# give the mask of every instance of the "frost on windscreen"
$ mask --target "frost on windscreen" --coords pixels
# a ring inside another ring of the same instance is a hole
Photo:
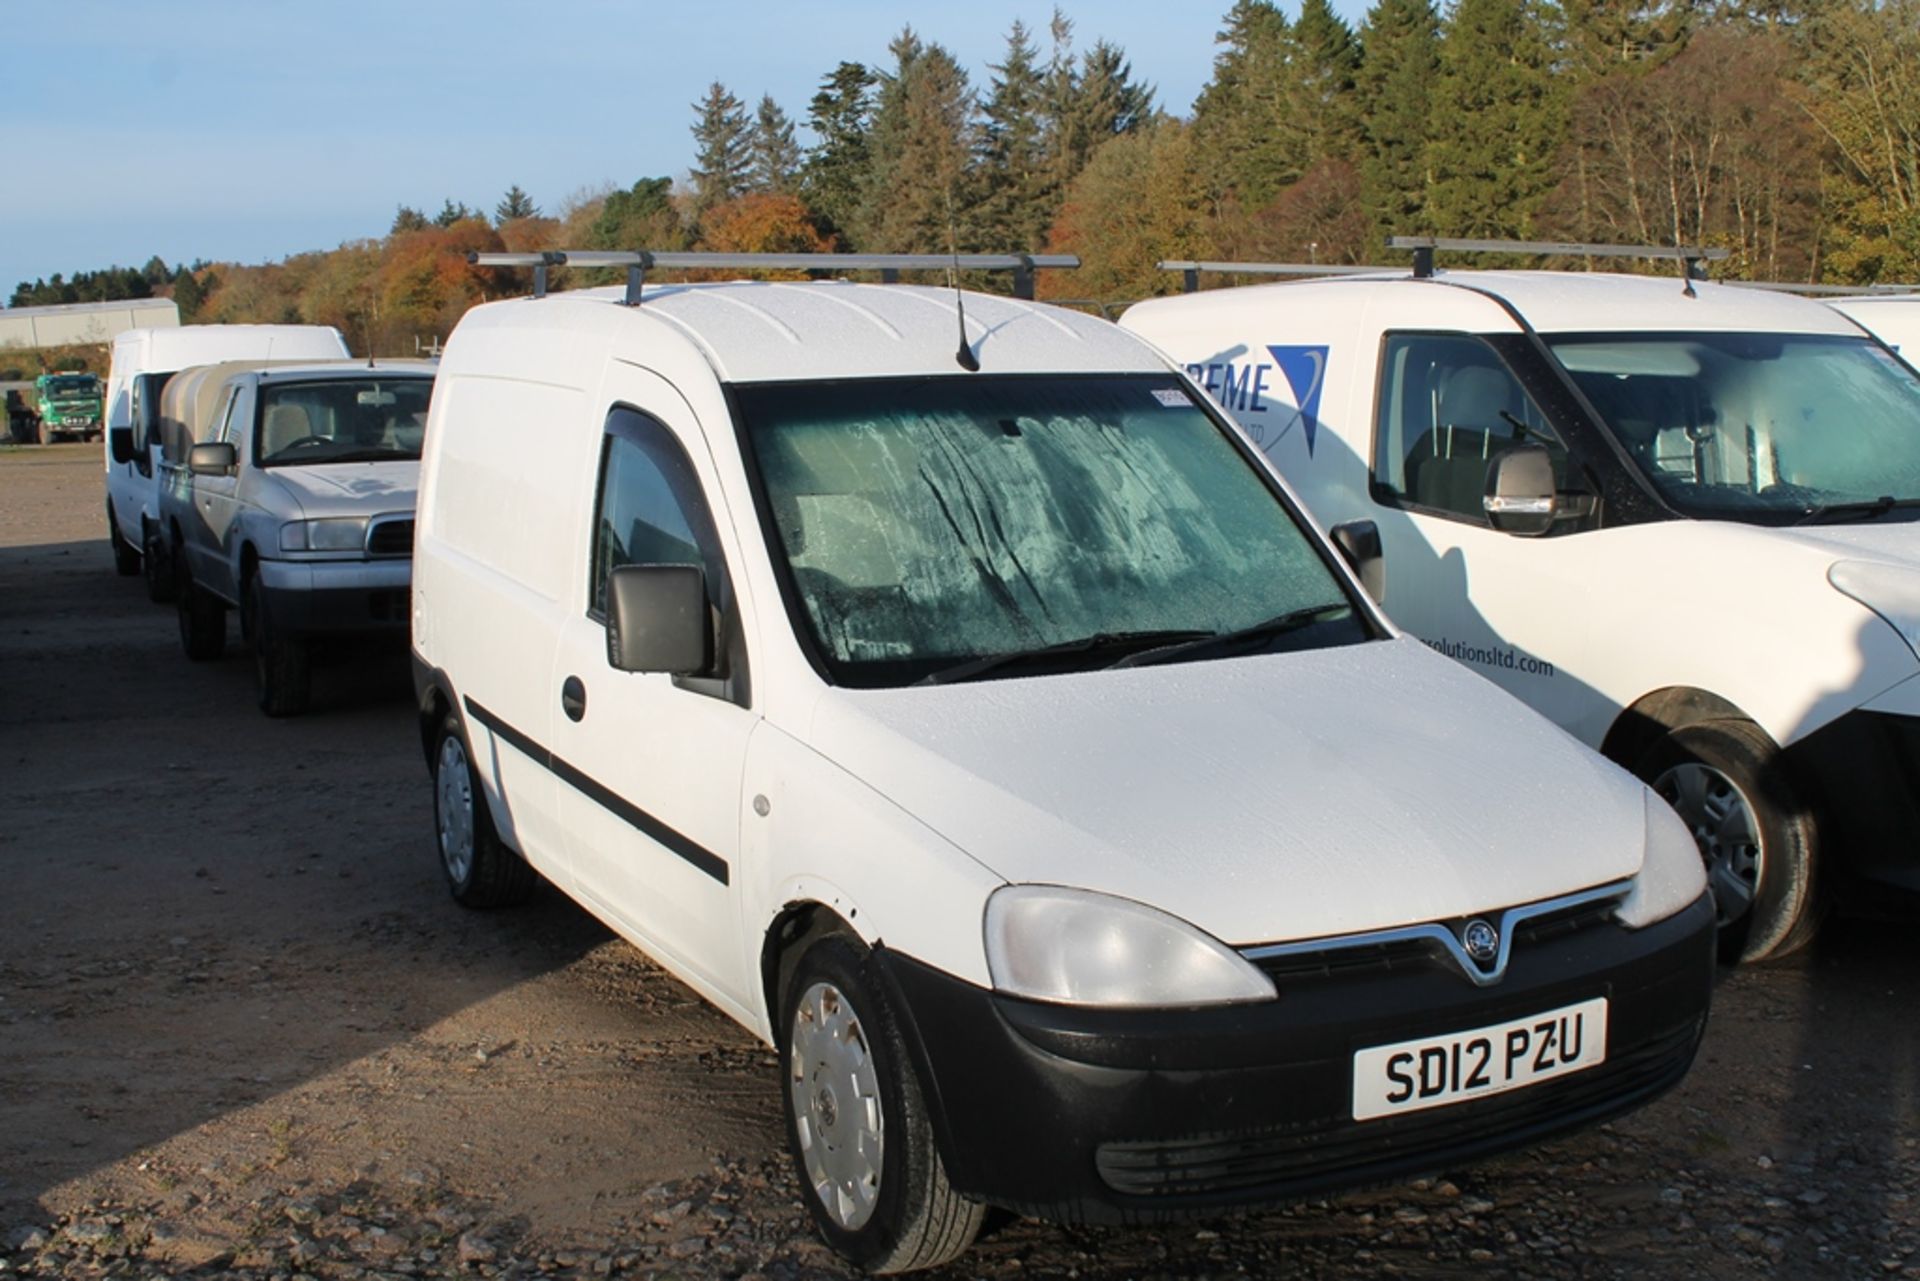
[[[768,403],[785,418],[769,431],[765,413],[756,422],[756,441],[776,524],[811,621],[826,650],[842,662],[1015,652],[1104,632],[1237,628],[1295,607],[1341,599],[1340,591],[1286,511],[1207,417],[1183,399],[1171,407],[1142,380],[964,380],[958,389],[892,384],[838,388],[834,398]]]

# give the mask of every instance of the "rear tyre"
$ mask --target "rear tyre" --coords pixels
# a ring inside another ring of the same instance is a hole
[[[178,584],[165,543],[156,531],[148,531],[144,536],[141,557],[148,599],[155,603],[167,603],[176,600]]]
[[[180,564],[176,603],[180,638],[186,656],[192,661],[208,661],[220,659],[225,651],[226,629],[226,607],[218,600],[195,585],[182,559]]]
[[[469,908],[504,907],[525,901],[539,880],[532,867],[499,839],[477,772],[473,769],[459,717],[449,710],[437,733],[433,759],[436,833],[442,868],[454,899]]]
[[[795,966],[783,998],[780,1030],[785,1051],[783,1091],[790,1149],[809,1212],[826,1243],[851,1262],[876,1274],[932,1268],[956,1258],[972,1243],[985,1216],[985,1207],[961,1196],[950,1185],[931,1130],[918,1081],[870,957],[845,935],[830,934],[811,944]]]
[[[1815,874],[1816,831],[1813,811],[1771,738],[1751,721],[1728,719],[1682,726],[1656,742],[1635,766],[1635,772],[1670,804],[1692,831],[1704,860],[1719,919],[1719,950],[1723,963],[1754,962],[1783,957],[1805,946],[1815,935],[1820,915]]]
[[[142,558],[140,551],[132,546],[121,534],[112,506],[107,506],[107,518],[110,546],[112,551],[116,573],[124,578],[141,574]]]
[[[303,713],[309,705],[311,685],[310,648],[303,638],[288,636],[275,627],[266,607],[265,590],[256,572],[248,581],[243,610],[243,636],[249,640],[254,660],[258,706],[268,717],[284,717]]]

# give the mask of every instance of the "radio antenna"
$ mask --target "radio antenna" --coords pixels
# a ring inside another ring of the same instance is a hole
[[[956,359],[959,365],[969,372],[978,372],[982,366],[967,339],[963,295],[958,283],[958,270],[957,233],[954,220],[950,187],[945,193],[950,249],[949,282],[955,296],[958,325],[958,344]]]

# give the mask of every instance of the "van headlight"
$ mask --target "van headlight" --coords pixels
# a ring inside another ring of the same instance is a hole
[[[1270,1000],[1277,994],[1270,979],[1228,946],[1174,916],[1133,901],[1088,891],[1047,885],[1003,886],[989,898],[985,912],[986,958],[995,989],[1013,996],[1066,1004],[1117,1007],[1174,1007]]]
[[[1692,904],[1707,886],[1705,864],[1697,843],[1681,818],[1651,789],[1642,789],[1645,808],[1645,849],[1641,868],[1615,916],[1629,929],[1636,929],[1659,922]]]
[[[364,547],[368,523],[367,518],[325,518],[288,522],[280,528],[280,551],[285,552],[312,551],[316,552],[359,551]]]
[[[1877,562],[1842,560],[1829,567],[1828,579],[1832,586],[1879,616],[1899,633],[1916,655],[1920,658],[1920,572],[1904,566]]]

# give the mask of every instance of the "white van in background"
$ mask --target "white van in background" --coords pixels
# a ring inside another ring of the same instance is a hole
[[[1920,293],[1874,293],[1824,299],[1825,303],[1846,315],[1879,339],[1911,364],[1920,366]]]
[[[1245,438],[1149,345],[1104,321],[1022,300],[902,285],[736,283],[588,291],[483,304],[460,319],[438,369],[422,464],[412,595],[415,676],[440,863],[455,898],[476,908],[517,900],[543,876],[779,1051],[779,1084],[801,1196],[827,1242],[877,1272],[934,1266],[967,1247],[988,1203],[1059,1221],[1147,1222],[1420,1174],[1621,1113],[1681,1079],[1699,1041],[1712,984],[1713,911],[1689,833],[1650,791],[1515,701],[1394,630]]]
[[[161,392],[168,378],[181,369],[231,360],[340,359],[350,355],[338,329],[316,325],[201,325],[161,328],[135,328],[120,333],[114,340],[105,398],[106,518],[117,572],[127,577],[145,572],[149,597],[157,601],[171,599],[173,580],[158,522],[162,441],[158,427]]]
[[[1727,955],[1756,959],[1791,951],[1814,932],[1823,883],[1920,890],[1920,500],[1920,377],[1834,307],[1799,297],[1668,278],[1565,272],[1452,271],[1366,274],[1193,293],[1134,305],[1119,322],[1176,359],[1237,419],[1330,529],[1396,623],[1481,673],[1650,782],[1690,825],[1710,870]],[[1531,762],[1516,754],[1510,778],[1530,778]]]

